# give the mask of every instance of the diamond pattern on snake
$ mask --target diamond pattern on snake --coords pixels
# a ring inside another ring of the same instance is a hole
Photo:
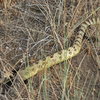
[[[56,53],[51,57],[52,56],[48,56],[44,59],[46,60],[39,60],[39,61],[36,65],[35,63],[30,67],[25,68],[25,70],[19,71],[19,73],[23,79],[27,79],[33,76],[39,72],[40,71],[44,69],[46,69],[54,65],[69,59],[75,56],[80,52],[82,45],[83,37],[85,33],[85,30],[89,27],[87,26],[98,24],[100,24],[100,17],[93,17],[86,20],[86,21],[81,24],[78,34],[72,46],[67,49],[65,49],[61,51]]]

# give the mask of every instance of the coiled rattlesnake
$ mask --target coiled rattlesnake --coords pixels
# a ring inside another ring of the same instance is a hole
[[[89,19],[82,23],[77,36],[73,45],[74,46],[72,46],[65,50],[63,50],[54,54],[53,56],[48,56],[44,59],[46,60],[38,60],[40,61],[36,64],[35,62],[32,66],[26,68],[25,70],[19,71],[19,73],[24,80],[29,78],[33,76],[39,72],[40,71],[44,69],[46,69],[54,65],[69,59],[77,55],[80,51],[82,44],[83,37],[85,33],[85,31],[89,25],[100,24],[100,17],[94,17],[90,19]]]

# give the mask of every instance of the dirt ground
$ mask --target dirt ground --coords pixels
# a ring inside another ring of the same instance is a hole
[[[23,81],[18,72],[18,71],[23,69],[29,65],[39,61],[39,60],[44,58],[49,55],[53,55],[54,53],[59,51],[73,44],[75,38],[79,30],[81,23],[89,17],[96,16],[100,16],[100,0],[7,0],[9,1],[4,0],[0,0],[0,100],[100,100],[100,25],[89,26],[84,37],[82,48],[78,55],[69,60],[56,65],[46,70],[43,70],[33,77],[27,80]]]

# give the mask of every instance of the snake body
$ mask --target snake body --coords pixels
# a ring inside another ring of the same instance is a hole
[[[100,17],[94,17],[92,18],[87,20],[81,24],[78,34],[72,46],[67,49],[63,50],[59,51],[61,52],[54,53],[54,55],[52,56],[48,56],[43,60],[39,60],[39,61],[38,63],[34,63],[34,64],[30,66],[25,68],[24,70],[20,71],[19,72],[20,75],[24,80],[29,78],[35,75],[40,71],[44,69],[46,69],[54,65],[69,59],[77,55],[80,51],[81,50],[83,37],[85,33],[85,29],[86,30],[88,26],[96,24],[100,24]]]

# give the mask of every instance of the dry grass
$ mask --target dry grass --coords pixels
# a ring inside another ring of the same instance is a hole
[[[79,28],[79,25],[90,16],[91,17],[92,13],[94,17],[96,15],[100,16],[100,0],[68,0],[70,1],[64,0],[65,1],[59,0],[4,0],[0,0],[0,11],[0,97],[3,100],[61,100],[99,100],[100,96],[100,63],[100,37],[99,39],[100,33],[100,28],[99,30],[100,25],[92,26],[86,31],[86,35],[87,39],[84,39],[82,49],[80,53],[75,57],[67,62],[64,62],[53,67],[47,70],[42,71],[35,76],[28,80],[24,82],[17,72],[28,66],[28,65],[38,61],[38,60],[43,58],[56,52],[72,44],[75,37]],[[13,79],[8,76],[12,76],[13,75]]]

